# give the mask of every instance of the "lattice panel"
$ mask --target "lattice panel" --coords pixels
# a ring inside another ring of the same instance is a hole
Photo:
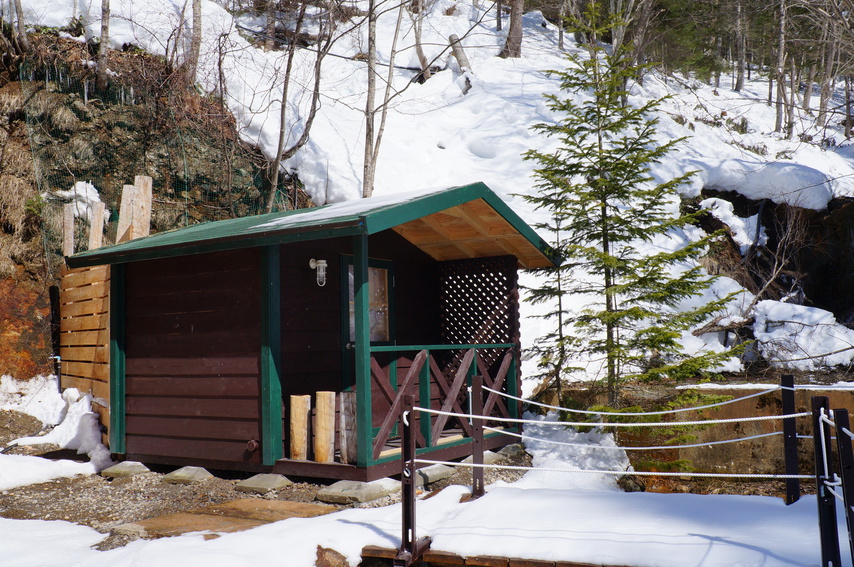
[[[513,256],[496,257],[444,262],[440,264],[441,341],[446,344],[481,344],[514,342],[518,337],[518,318],[517,261]],[[502,351],[497,350],[483,350],[479,352],[490,369],[494,366]],[[460,352],[450,360],[446,361],[445,370],[453,371],[459,366]]]

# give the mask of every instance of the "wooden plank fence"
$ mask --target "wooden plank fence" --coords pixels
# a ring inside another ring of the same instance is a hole
[[[108,444],[110,393],[110,330],[109,326],[110,286],[110,266],[96,266],[87,268],[71,269],[64,266],[61,272],[59,288],[60,333],[59,337],[60,375],[60,389],[75,388],[82,393],[91,393],[93,397],[93,409],[99,416],[99,421],[103,428],[102,442]],[[149,235],[152,179],[146,176],[136,176],[134,185],[124,185],[117,242]],[[97,203],[90,215],[89,249],[99,248],[102,243],[104,220],[104,204]],[[68,204],[64,212],[64,228],[63,255],[74,254],[74,204]]]

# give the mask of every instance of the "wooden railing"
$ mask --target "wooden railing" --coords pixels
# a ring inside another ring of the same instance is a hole
[[[515,344],[471,344],[462,345],[371,346],[371,387],[380,393],[390,406],[373,438],[371,457],[375,460],[380,458],[396,426],[404,394],[411,394],[417,399],[419,407],[460,414],[471,413],[463,387],[470,385],[472,376],[481,374],[485,386],[494,390],[517,394],[517,360]],[[435,447],[443,442],[443,433],[451,420],[459,425],[463,437],[471,438],[473,431],[468,420],[452,418],[447,415],[430,415],[423,413],[419,417],[419,426],[416,432],[416,445],[422,448]],[[506,417],[518,417],[515,403],[507,406],[497,393],[490,393],[484,404],[484,414]],[[408,363],[412,360],[405,373],[397,371],[401,359]],[[445,368],[437,358],[437,352],[445,355]],[[438,399],[433,399],[434,384],[439,393]],[[380,358],[388,359],[384,367]]]

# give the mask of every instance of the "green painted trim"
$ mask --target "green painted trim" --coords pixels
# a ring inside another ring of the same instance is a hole
[[[126,304],[125,300],[126,288],[126,270],[124,264],[111,267],[110,278],[110,420],[109,439],[111,452],[117,454],[126,454],[126,355],[125,351],[126,331]]]
[[[431,447],[424,447],[416,448],[416,455],[418,456],[428,454],[438,450],[461,445],[470,444],[473,440],[467,436],[463,438],[452,442],[445,443]],[[392,455],[375,460],[369,461],[366,466],[372,466],[386,463],[392,461],[400,461],[401,457],[398,455]],[[484,438],[486,439],[501,435],[503,434],[499,432],[488,432],[484,431]]]
[[[214,239],[206,238],[204,233],[184,235],[180,240],[173,237],[175,231],[160,233],[144,238],[87,252],[83,252],[67,258],[68,265],[73,268],[122,263],[248,248],[288,243],[350,236],[360,234],[365,230],[360,219],[358,222],[337,227],[326,227],[322,229],[302,228],[298,230],[257,236],[243,235]],[[197,226],[205,226],[213,223],[206,223],[178,230],[189,231]]]
[[[367,235],[354,236],[353,247],[355,343],[354,347],[357,412],[357,464],[361,467],[367,466],[372,457],[372,411],[370,361],[369,294],[368,285],[368,242]]]
[[[261,277],[261,342],[260,363],[261,447],[263,464],[272,465],[283,456],[283,424],[282,391],[280,377],[281,355],[281,296],[280,273],[280,252],[278,244],[262,248]]]
[[[479,349],[502,348],[511,348],[517,346],[509,343],[507,344],[476,344],[454,345],[440,344],[442,345],[401,345],[371,346],[371,352],[398,352],[428,350],[467,350],[473,348]]]
[[[75,268],[104,264],[110,264],[262,246],[361,234],[375,234],[416,219],[481,198],[488,204],[548,259],[558,265],[561,260],[557,253],[498,196],[481,182],[439,191],[416,195],[402,202],[380,198],[374,201],[364,200],[360,205],[344,204],[327,205],[323,207],[203,223],[77,254],[67,259],[68,265]]]
[[[550,245],[543,239],[523,220],[511,209],[507,203],[490,190],[487,187],[482,198],[497,212],[506,220],[524,237],[533,245],[551,262],[558,267],[565,259]]]
[[[436,193],[429,193],[394,206],[376,210],[365,217],[366,226],[368,234],[374,234],[437,212],[445,210],[482,197],[486,193],[493,193],[485,184],[479,182],[473,184],[455,187]]]

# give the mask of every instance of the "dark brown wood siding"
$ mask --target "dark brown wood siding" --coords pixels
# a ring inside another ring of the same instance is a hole
[[[343,327],[346,315],[342,309],[342,255],[352,255],[353,241],[350,237],[281,245],[282,314],[282,384],[287,409],[289,395],[305,395],[324,390],[339,391],[353,383],[353,376],[345,376],[345,356],[352,356],[352,352],[344,349]],[[396,342],[400,344],[431,344],[439,341],[438,272],[436,262],[393,231],[385,231],[369,237],[369,257],[392,262],[395,280],[393,288],[393,313]],[[311,258],[327,260],[327,284],[320,288],[316,282],[316,274],[308,265]],[[375,390],[373,420],[378,427],[389,405],[379,392]]]
[[[132,263],[127,268],[126,341],[126,383],[127,393],[126,450],[129,456],[135,454],[217,461],[259,463],[259,451],[247,451],[247,441],[260,439],[260,367],[260,249],[250,249]]]

